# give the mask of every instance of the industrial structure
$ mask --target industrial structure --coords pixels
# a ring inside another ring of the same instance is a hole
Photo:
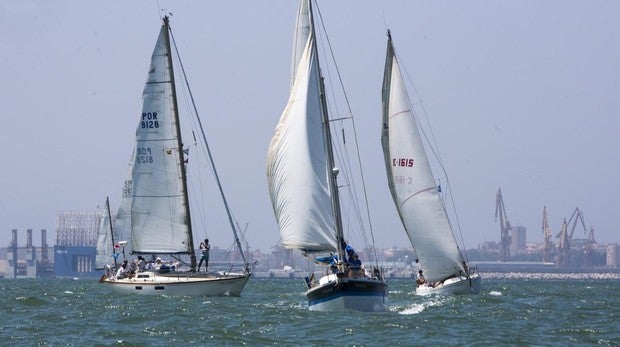
[[[54,267],[54,271],[57,277],[95,277],[99,275],[95,268],[95,263],[97,235],[102,215],[102,211],[62,211],[57,214],[56,232],[57,234],[57,240],[54,250],[55,255]]]
[[[33,229],[27,229],[26,234],[26,245],[21,247],[18,245],[18,229],[12,229],[12,235],[11,242],[6,253],[6,257],[5,276],[11,278],[45,278],[53,276],[53,271],[52,264],[49,259],[49,251],[46,240],[46,230],[42,228],[41,233],[42,247],[35,247],[33,244]]]
[[[510,257],[510,249],[511,241],[510,232],[512,228],[507,218],[501,190],[499,187],[496,196],[496,209],[495,214],[496,222],[499,216],[500,222],[500,244],[499,261],[508,261]]]
[[[543,211],[542,227],[542,231],[544,239],[543,250],[543,262],[551,262],[555,254],[554,249],[554,245],[552,239],[553,234],[548,221],[548,215],[546,206],[544,206]]]
[[[560,232],[556,236],[558,239],[556,263],[556,267],[563,268],[571,266],[571,254],[575,254],[570,250],[584,250],[581,252],[576,252],[583,254],[584,258],[580,263],[584,264],[591,264],[591,258],[592,248],[595,242],[594,233],[594,229],[591,227],[589,231],[584,220],[583,213],[577,206],[568,220],[568,221],[564,218]],[[578,224],[582,225],[585,238],[581,240],[581,245],[577,245],[580,247],[573,247],[573,239],[574,233]]]
[[[606,263],[600,255],[605,253],[601,245],[597,245],[594,234],[594,227],[587,228],[582,211],[576,207],[569,219],[564,218],[560,231],[556,236],[557,240],[557,246],[553,241],[553,233],[549,221],[547,206],[543,207],[542,225],[543,243],[534,247],[535,251],[542,254],[542,262],[552,264],[559,269],[589,268],[600,266],[616,267],[615,262],[609,260],[616,258],[612,254]],[[533,249],[529,244],[526,251],[526,231],[524,226],[512,226],[508,219],[501,189],[499,188],[496,195],[495,219],[500,223],[500,240],[479,245],[478,249],[484,253],[487,261],[489,253],[496,252],[499,262],[508,262],[518,260],[524,260],[524,253],[526,258],[531,258]],[[573,237],[578,224],[583,228],[584,237],[580,238]],[[607,251],[614,254],[615,248]],[[527,259],[533,262],[534,259]]]

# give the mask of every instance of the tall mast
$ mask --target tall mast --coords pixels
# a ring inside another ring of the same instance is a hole
[[[338,186],[337,181],[338,170],[335,165],[332,142],[327,105],[324,80],[320,67],[317,44],[317,38],[315,28],[312,1],[309,0],[309,11],[312,35],[313,37],[313,47],[319,75],[319,89],[321,105],[323,128],[325,136],[325,141],[328,169],[328,175],[331,193],[332,204],[332,208],[335,220],[336,246],[339,260],[344,262],[344,250],[341,243],[344,239]]]
[[[114,255],[116,254],[115,247],[114,248],[115,243],[114,236],[113,227],[110,209],[109,202],[109,197],[106,197],[106,208],[108,216],[108,219],[110,227],[110,234],[112,247],[112,251]],[[115,268],[118,268],[116,255],[112,258],[114,259],[114,264]]]
[[[187,190],[187,179],[181,134],[175,81],[174,76],[172,57],[172,53],[170,41],[170,29],[168,16],[164,16],[164,27],[166,32],[165,39],[171,87],[172,97],[172,105],[175,122],[175,126],[177,135],[177,144],[179,156],[179,163],[181,171],[182,185],[185,210],[188,232],[188,241],[191,269],[195,270],[197,265],[194,247],[193,238],[192,226],[189,205],[189,200]]]

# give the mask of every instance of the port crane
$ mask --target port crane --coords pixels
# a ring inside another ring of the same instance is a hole
[[[542,232],[544,237],[543,262],[549,262],[553,260],[554,246],[552,239],[553,234],[548,222],[548,215],[547,210],[545,205],[543,211],[542,228]]]
[[[581,222],[585,235],[588,233],[588,229],[586,227],[583,216],[583,212],[577,207],[576,207],[568,221],[564,218],[561,230],[555,237],[559,239],[558,244],[558,249],[556,267],[567,267],[570,263],[570,249],[572,238],[578,222]],[[572,227],[569,233],[568,228],[572,222]],[[593,239],[593,233],[592,236]]]
[[[594,231],[593,227],[590,227],[588,234],[584,251],[584,266],[589,268],[592,264],[592,253],[594,244],[596,243],[594,235]]]
[[[505,261],[509,260],[510,256],[510,250],[511,238],[509,233],[512,228],[507,218],[502,195],[501,188],[498,188],[498,191],[496,195],[496,200],[495,221],[499,216],[500,222],[500,242],[499,261]]]

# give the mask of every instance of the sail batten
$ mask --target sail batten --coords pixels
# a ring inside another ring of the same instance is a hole
[[[438,191],[418,127],[415,114],[412,110],[398,61],[394,53],[391,38],[388,38],[382,95],[383,107],[383,119],[382,142],[389,187],[400,217],[427,280],[432,281],[442,280],[454,275],[467,273],[463,267],[461,255],[444,206]]]

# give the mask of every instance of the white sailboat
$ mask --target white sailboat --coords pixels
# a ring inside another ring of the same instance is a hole
[[[230,271],[201,273],[197,272],[187,182],[185,152],[182,142],[171,48],[171,33],[168,17],[163,17],[163,24],[154,49],[143,94],[143,106],[136,133],[136,143],[130,162],[130,177],[123,183],[123,196],[114,226],[117,237],[122,237],[123,251],[129,250],[129,254],[151,256],[167,255],[181,260],[180,256],[189,255],[189,268],[185,271],[181,268],[161,270],[155,269],[138,272],[132,276],[120,278],[109,276],[101,281],[118,292],[127,293],[199,296],[240,295],[251,274],[251,270],[243,252],[207,143],[200,119],[196,116],[216,180],[227,212],[237,247],[245,265],[243,269],[237,272]]]
[[[292,83],[289,100],[277,126],[268,151],[267,170],[269,190],[275,216],[279,226],[282,245],[286,248],[300,250],[307,257],[320,263],[323,255],[333,260],[333,272],[327,263],[325,273],[318,281],[307,280],[308,289],[306,293],[309,310],[332,311],[346,309],[362,311],[385,311],[388,300],[387,285],[377,268],[371,276],[363,274],[349,276],[347,270],[342,221],[337,179],[339,170],[335,165],[323,80],[320,68],[314,27],[312,1],[301,0],[297,17],[292,63]],[[330,257],[335,253],[337,258]]]
[[[416,294],[422,295],[434,293],[447,294],[479,293],[481,285],[481,278],[470,270],[458,245],[428,159],[419,130],[419,124],[411,106],[399,64],[395,53],[391,35],[389,30],[382,93],[383,115],[382,142],[389,186],[394,201],[402,222],[416,254],[425,282],[417,285]]]

